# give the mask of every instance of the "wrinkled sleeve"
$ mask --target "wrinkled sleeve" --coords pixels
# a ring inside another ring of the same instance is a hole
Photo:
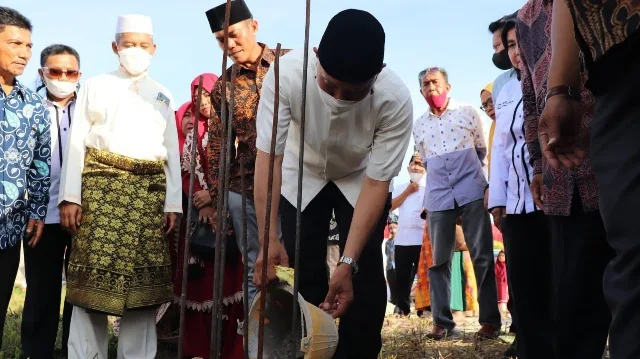
[[[534,175],[542,173],[542,156],[541,149],[538,137],[538,132],[539,116],[537,108],[537,100],[533,82],[533,78],[526,60],[527,57],[523,52],[520,57],[522,63],[521,82],[523,97],[523,110],[524,116],[525,138],[530,156],[530,163],[533,167],[534,171]],[[521,47],[520,52],[526,51],[526,47]]]
[[[33,151],[34,156],[28,174],[28,204],[29,218],[44,222],[47,212],[47,208],[49,201],[50,173],[51,152],[50,119],[49,111],[43,106],[44,110],[42,113],[35,115],[36,131],[37,136],[34,150]]]
[[[424,121],[422,116],[414,122],[413,127],[413,135],[415,146],[421,158],[424,168],[427,169],[427,161],[426,150],[422,141],[423,139],[419,132],[419,131],[422,126],[423,121]]]
[[[487,155],[487,149],[486,138],[484,133],[483,124],[483,118],[479,110],[472,106],[470,106],[469,109],[470,115],[474,123],[474,143],[479,160],[484,164],[484,161]]]
[[[492,152],[492,162],[490,167],[489,184],[489,196],[488,205],[489,209],[497,207],[506,207],[507,201],[507,188],[509,163],[505,151],[505,134],[500,123],[496,122],[496,125],[491,152]],[[500,119],[495,120],[499,121]]]
[[[65,201],[81,205],[82,172],[84,168],[85,152],[85,139],[91,129],[90,100],[90,93],[92,86],[91,80],[88,80],[78,93],[73,117],[73,121],[70,132],[61,172],[59,203]]]
[[[220,164],[221,144],[221,140],[224,134],[221,118],[222,92],[223,81],[221,79],[216,82],[211,98],[213,110],[212,117],[209,121],[208,128],[207,157],[208,165],[207,181],[209,185],[210,195],[212,199],[212,203],[216,204],[219,191],[218,187]]]
[[[164,212],[182,213],[181,176],[179,149],[176,124],[174,111],[170,108],[166,117],[167,124],[164,135],[164,145],[167,151],[167,160],[165,165],[166,187],[166,192]]]
[[[274,106],[275,92],[275,73],[272,67],[266,75],[264,81],[256,119],[257,135],[256,148],[261,151],[270,154],[272,137],[273,117],[275,110]],[[275,155],[280,155],[284,154],[290,123],[292,118],[290,104],[290,91],[291,85],[285,71],[280,71],[280,83],[277,130],[276,138]]]
[[[413,118],[413,107],[410,95],[407,89],[407,95],[399,102],[396,110],[390,109],[388,113],[381,119],[378,127],[375,132],[372,146],[370,162],[367,168],[366,173],[369,178],[379,181],[389,181],[398,175],[404,162],[404,158],[412,136]]]

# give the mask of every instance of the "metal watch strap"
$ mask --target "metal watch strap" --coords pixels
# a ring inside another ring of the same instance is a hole
[[[557,86],[548,90],[545,99],[545,101],[554,96],[562,95],[566,95],[573,100],[580,102],[581,100],[581,96],[580,89],[575,87],[567,86]]]
[[[359,268],[359,267],[354,259],[349,257],[342,256],[339,261],[338,264],[343,263],[348,265],[352,268],[353,274],[356,274],[358,272]]]

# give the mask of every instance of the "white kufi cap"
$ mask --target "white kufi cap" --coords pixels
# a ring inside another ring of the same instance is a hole
[[[151,18],[147,16],[136,14],[125,15],[119,16],[117,25],[116,30],[116,34],[127,33],[141,33],[146,34],[153,35],[153,30]]]

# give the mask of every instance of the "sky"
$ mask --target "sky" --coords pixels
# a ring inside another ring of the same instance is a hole
[[[3,0],[2,6],[14,7],[33,22],[33,57],[19,81],[29,85],[35,84],[41,50],[50,44],[61,43],[72,46],[80,53],[83,78],[115,70],[119,63],[111,48],[118,15],[133,13],[143,14],[152,17],[157,48],[150,70],[150,75],[170,90],[178,105],[189,99],[189,87],[192,80],[201,73],[212,72],[219,75],[222,70],[222,53],[210,31],[204,12],[224,1],[185,0],[179,1],[155,0],[114,0],[104,1],[58,0],[54,2],[42,0]],[[519,9],[526,0],[311,0],[310,47],[317,46],[330,19],[341,10],[353,8],[369,11],[381,22],[386,32],[385,61],[388,67],[398,74],[411,91],[415,119],[429,108],[419,91],[418,73],[425,68],[435,66],[447,69],[452,87],[451,98],[480,107],[479,91],[501,73],[491,62],[492,53],[491,38],[487,28],[490,22]],[[258,40],[274,49],[279,41],[283,48],[302,49],[304,45],[305,0],[245,0],[259,24]],[[395,182],[409,182],[405,164]],[[413,151],[413,140],[409,147],[404,163],[407,163]]]

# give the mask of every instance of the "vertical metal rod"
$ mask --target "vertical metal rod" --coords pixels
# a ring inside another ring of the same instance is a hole
[[[258,348],[257,359],[263,359],[264,341],[264,332],[265,312],[267,281],[268,259],[270,236],[269,238],[272,203],[273,180],[275,156],[275,150],[277,133],[279,109],[279,79],[280,75],[279,68],[279,63],[281,48],[281,44],[277,43],[274,67],[275,83],[274,106],[272,128],[272,134],[270,148],[269,166],[267,192],[265,220],[263,236],[264,240],[263,245],[263,254],[260,302],[258,336]]]
[[[192,139],[190,171],[189,183],[188,200],[185,235],[183,242],[183,252],[182,275],[180,304],[179,330],[178,353],[178,358],[183,358],[184,348],[184,342],[186,304],[188,273],[189,243],[189,234],[191,231],[192,223],[191,219],[192,213],[195,174],[196,158],[196,153],[198,142],[198,134],[197,113],[194,108],[192,116],[195,122],[192,132]],[[201,101],[203,86],[203,76],[200,76],[196,101],[196,107],[199,109],[201,105]]]
[[[216,341],[217,358],[221,357],[222,325],[224,290],[224,279],[225,270],[227,237],[226,235],[228,227],[228,220],[226,216],[228,205],[229,188],[230,180],[231,157],[232,137],[233,109],[235,105],[235,83],[237,72],[237,66],[232,65],[230,92],[229,109],[228,118],[226,124],[225,171],[223,192],[218,193],[223,195],[223,200],[224,216],[221,229],[221,239],[218,243],[221,253],[219,271],[213,274],[219,277],[217,289],[218,291],[218,302],[213,302],[218,311],[217,322],[218,331]]]
[[[243,293],[244,321],[243,328],[244,358],[249,359],[249,348],[248,344],[249,340],[248,336],[249,322],[249,307],[250,303],[248,303],[249,280],[248,273],[249,269],[248,264],[248,253],[247,248],[248,244],[247,229],[247,216],[245,180],[245,175],[244,158],[240,157],[241,186],[242,196],[242,243],[243,252],[242,250],[243,259],[242,257],[243,265]]]
[[[300,128],[299,160],[297,201],[295,249],[294,268],[293,308],[292,323],[292,353],[291,358],[295,359],[297,352],[301,346],[298,340],[300,327],[297,323],[299,314],[298,302],[299,284],[300,275],[299,271],[300,261],[300,247],[302,220],[302,208],[303,178],[305,133],[306,121],[306,107],[309,46],[310,17],[311,1],[306,0],[305,31],[303,69],[302,88],[302,96]]]
[[[210,344],[210,359],[218,359],[217,340],[219,330],[217,316],[219,312],[215,305],[219,300],[218,296],[219,292],[218,290],[220,276],[215,274],[220,272],[221,252],[220,244],[222,240],[222,234],[221,230],[222,224],[226,219],[226,208],[223,208],[224,200],[222,193],[224,193],[225,155],[225,135],[220,138],[221,147],[218,183],[218,193],[216,211],[217,209],[217,226],[215,242],[214,276],[213,297],[212,318]],[[231,5],[231,0],[227,0],[225,9],[223,58],[222,63],[222,81],[223,81],[221,101],[221,115],[219,119],[224,129],[227,119],[227,103],[226,99],[227,81],[227,71],[229,24]]]

